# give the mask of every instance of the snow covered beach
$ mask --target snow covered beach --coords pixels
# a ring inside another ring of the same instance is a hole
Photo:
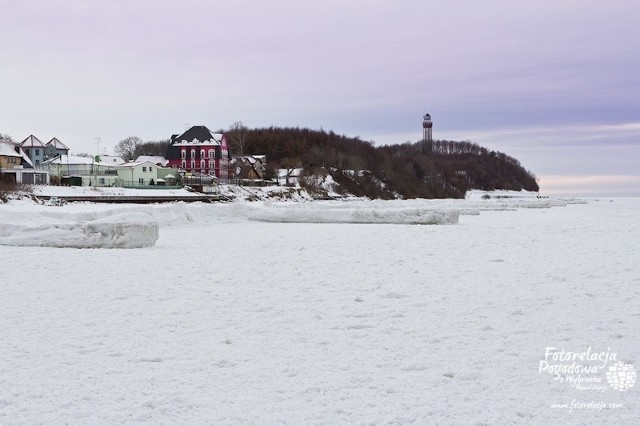
[[[592,391],[579,389],[538,370],[548,347],[577,352],[616,352],[617,358],[638,368],[640,325],[638,275],[640,199],[591,200],[586,204],[573,204],[554,199],[477,197],[466,200],[283,203],[185,204],[115,206],[84,204],[49,207],[26,204],[0,205],[0,252],[4,271],[0,309],[0,424],[117,424],[138,422],[192,424],[382,424],[633,424],[638,417],[638,389]],[[8,244],[24,232],[18,227],[41,227],[45,241],[47,227],[140,216],[160,229],[154,246],[131,250],[85,250]],[[416,226],[421,216],[448,226]],[[592,401],[618,405],[599,409]]]

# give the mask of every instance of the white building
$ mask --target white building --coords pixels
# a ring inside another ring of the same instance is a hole
[[[118,186],[131,187],[138,187],[153,186],[157,184],[158,176],[158,166],[150,161],[136,162],[138,161],[122,164],[115,167],[118,178]]]
[[[53,182],[65,184],[83,186],[115,186],[117,177],[117,174],[114,166],[96,160],[92,157],[85,157],[69,155],[62,155],[46,161],[38,166],[39,169],[46,170],[50,173]]]

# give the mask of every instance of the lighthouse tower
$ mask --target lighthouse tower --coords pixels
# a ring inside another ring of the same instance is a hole
[[[425,114],[423,118],[423,140],[428,142],[432,142],[432,123],[430,114]]]

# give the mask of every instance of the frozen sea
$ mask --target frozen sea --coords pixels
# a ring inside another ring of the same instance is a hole
[[[572,201],[524,196],[484,199],[476,196],[466,200],[369,201],[289,203],[180,204],[118,206],[79,204],[51,207],[23,203],[0,205],[0,424],[437,424],[486,425],[524,424],[637,424],[640,417],[640,383],[634,383],[640,357],[640,198],[606,198]]]

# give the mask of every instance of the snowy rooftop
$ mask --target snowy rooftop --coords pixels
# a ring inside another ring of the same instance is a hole
[[[2,156],[15,157],[23,157],[20,153],[16,151],[16,145],[13,144],[8,142],[4,142],[0,141],[0,155]]]
[[[125,161],[122,157],[118,156],[102,155],[100,157],[101,162],[105,164],[115,165],[119,165],[125,163]]]
[[[139,162],[150,162],[156,164],[161,164],[162,166],[166,166],[170,163],[169,162],[164,156],[155,156],[141,155],[134,161]]]
[[[265,164],[266,156],[267,155],[251,155],[249,156],[238,156],[233,159],[233,160],[240,161],[247,161],[252,164],[254,164],[258,161],[260,161]]]
[[[154,166],[156,166],[156,164],[149,161],[134,161],[132,162],[124,163],[117,166],[115,167],[120,168],[132,168],[143,165]]]
[[[33,135],[31,135],[19,144],[21,145],[21,146],[29,148],[29,147],[33,147],[37,148],[42,147],[44,149],[45,145],[43,142]]]
[[[58,139],[55,137],[54,136],[47,144],[47,146],[52,146],[57,149],[68,150],[69,150],[69,147],[67,146]]]
[[[222,144],[223,135],[219,133],[213,133],[205,126],[193,126],[182,134],[174,137],[172,137],[172,145],[175,146],[194,145],[198,144],[207,145],[213,145],[218,146]]]

